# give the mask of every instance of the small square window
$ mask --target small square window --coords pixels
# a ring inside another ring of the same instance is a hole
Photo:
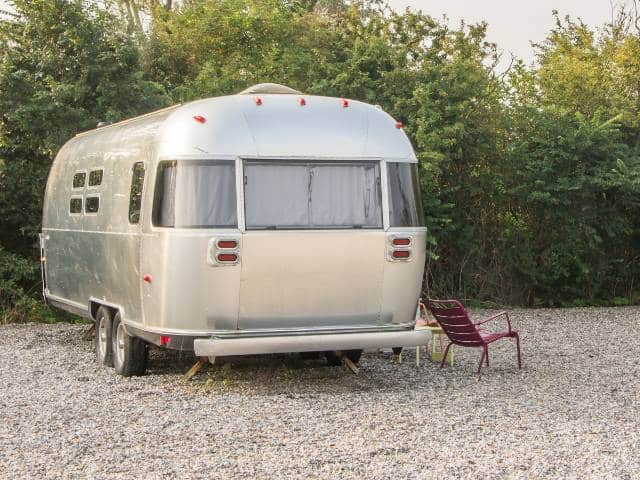
[[[82,198],[71,198],[70,200],[70,204],[69,211],[71,214],[77,214],[82,213]]]
[[[97,186],[101,185],[103,177],[103,170],[101,169],[99,170],[95,170],[90,172],[88,185],[91,187],[93,186]]]
[[[74,174],[73,181],[73,188],[75,189],[79,188],[83,188],[85,184],[86,174],[86,172],[79,172]]]
[[[97,213],[99,209],[99,197],[97,196],[93,196],[89,197],[90,196],[86,197],[85,209],[85,213]]]

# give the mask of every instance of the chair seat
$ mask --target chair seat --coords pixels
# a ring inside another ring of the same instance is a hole
[[[480,331],[480,335],[482,339],[485,343],[490,343],[504,337],[512,337],[513,335],[512,333],[508,332],[492,333],[488,333]]]

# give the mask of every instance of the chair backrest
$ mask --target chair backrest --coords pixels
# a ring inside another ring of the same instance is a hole
[[[467,312],[462,304],[456,300],[436,300],[428,299],[427,304],[429,309],[453,344],[472,347],[481,345],[484,343],[476,325],[471,321]]]

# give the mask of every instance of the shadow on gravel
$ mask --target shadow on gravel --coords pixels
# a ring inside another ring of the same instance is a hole
[[[175,375],[176,385],[181,385],[195,392],[213,394],[271,395],[333,393],[363,391],[386,387],[377,380],[367,375],[365,365],[368,361],[363,358],[361,374],[356,375],[342,367],[328,367],[322,354],[316,358],[304,359],[300,354],[257,355],[251,356],[217,358],[215,365],[207,364],[190,382],[182,376],[193,364],[197,359],[190,353],[153,349],[150,353],[148,375]],[[391,362],[391,354],[383,354]]]
[[[313,359],[305,359],[298,354],[264,355],[218,358],[215,365],[209,364],[191,380],[186,380],[182,375],[197,361],[192,354],[154,349],[151,353],[148,375],[166,375],[173,377],[170,381],[177,387],[185,388],[194,394],[280,395],[287,395],[295,398],[307,395],[376,392],[399,392],[440,389],[458,389],[475,385],[479,382],[502,382],[505,376],[515,379],[523,378],[524,372],[513,368],[509,358],[495,358],[498,363],[479,377],[475,373],[477,358],[464,352],[457,357],[456,366],[439,369],[437,364],[423,360],[420,367],[415,366],[415,350],[404,353],[404,362],[399,364],[391,352],[366,352],[359,365],[360,373],[355,375],[345,368],[327,366],[323,356]]]

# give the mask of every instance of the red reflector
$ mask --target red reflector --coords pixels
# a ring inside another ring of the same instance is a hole
[[[305,100],[303,97],[300,97],[298,101],[298,102],[300,106],[304,106],[306,105],[306,101]]]
[[[206,122],[206,118],[200,115],[196,115],[192,117],[194,120],[200,123],[204,123]]]
[[[255,97],[255,104],[258,106],[262,105],[262,101],[260,97]]]
[[[228,253],[222,253],[217,255],[217,260],[221,262],[234,262],[238,259],[236,254]]]
[[[345,108],[349,106],[349,104],[348,100],[344,99],[342,99],[342,106]]]
[[[394,238],[392,243],[396,246],[406,246],[410,244],[410,239],[408,238]]]
[[[152,276],[149,274],[145,274],[143,277],[143,281],[146,283],[151,283],[152,279]]]
[[[402,129],[403,127],[403,123],[400,121],[399,120],[396,124],[396,128],[398,129]]]
[[[402,259],[411,257],[410,256],[410,251],[406,250],[394,250],[392,254],[393,258]]]
[[[223,249],[229,249],[236,248],[238,244],[237,245],[237,241],[233,240],[221,240],[217,242],[217,247]]]
[[[163,335],[161,336],[160,337],[160,345],[164,346],[165,345],[169,344],[171,339],[170,336],[167,336]]]

